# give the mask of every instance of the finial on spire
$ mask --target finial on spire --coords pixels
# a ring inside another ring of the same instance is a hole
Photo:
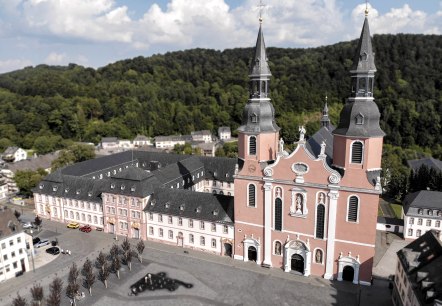
[[[260,24],[262,24],[263,18],[262,19],[262,14],[263,10],[266,5],[264,4],[263,4],[262,0],[260,0],[260,2],[258,6],[257,6],[259,9],[259,20]]]
[[[369,12],[368,5],[368,0],[366,0],[365,17],[366,16],[367,17]]]

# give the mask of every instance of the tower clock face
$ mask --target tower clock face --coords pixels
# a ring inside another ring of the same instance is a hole
[[[251,173],[255,172],[256,168],[256,166],[254,165],[249,165],[248,168],[249,172],[253,172]]]

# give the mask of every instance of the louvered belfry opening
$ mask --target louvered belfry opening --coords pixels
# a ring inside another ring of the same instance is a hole
[[[325,213],[325,209],[324,205],[320,204],[317,207],[317,211],[316,216],[317,220],[316,221],[316,238],[323,239],[324,237],[324,223]]]
[[[249,139],[249,155],[256,155],[256,138],[255,136],[251,136]]]
[[[249,185],[249,206],[254,207],[255,207],[255,185]]]
[[[280,198],[276,198],[275,203],[275,214],[274,227],[276,231],[281,231],[282,229],[282,201]]]
[[[357,141],[352,144],[352,153],[351,162],[354,163],[360,164],[362,163],[363,149],[363,145],[361,142]]]
[[[348,221],[355,222],[357,222],[358,208],[358,198],[355,196],[351,196],[349,201],[348,214]]]

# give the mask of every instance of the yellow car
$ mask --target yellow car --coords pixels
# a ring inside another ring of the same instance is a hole
[[[70,222],[67,226],[67,228],[75,229],[79,228],[79,223],[75,222]]]

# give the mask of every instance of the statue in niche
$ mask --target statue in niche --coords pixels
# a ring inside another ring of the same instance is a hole
[[[296,199],[296,213],[302,213],[303,203],[303,198],[301,194],[297,194]]]
[[[281,244],[280,242],[276,242],[275,245],[275,255],[281,255]]]
[[[280,152],[281,154],[284,150],[284,141],[282,137],[281,137],[279,142],[279,146]]]
[[[281,198],[281,189],[280,188],[276,188],[276,196],[277,198]]]
[[[315,259],[316,263],[322,263],[322,251],[318,249],[317,251],[316,249]]]
[[[319,196],[319,203],[325,203],[325,197],[323,193],[320,193]]]

